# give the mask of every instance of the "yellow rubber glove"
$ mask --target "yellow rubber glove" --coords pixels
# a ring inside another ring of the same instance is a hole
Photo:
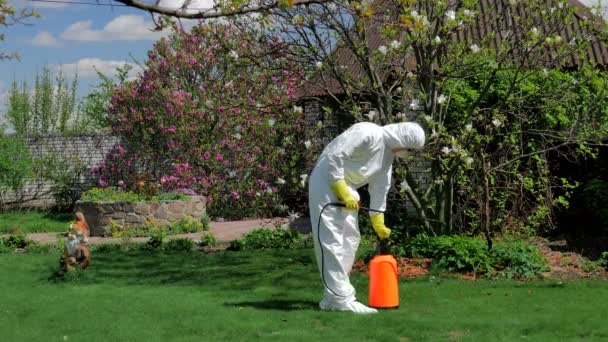
[[[374,229],[376,233],[379,237],[381,239],[385,239],[389,237],[391,232],[391,230],[385,226],[384,221],[384,214],[382,213],[373,213],[369,215]]]
[[[359,210],[359,204],[352,195],[350,190],[344,180],[340,180],[331,185],[331,187],[334,192],[340,201],[341,201],[345,204],[347,209],[357,211]]]

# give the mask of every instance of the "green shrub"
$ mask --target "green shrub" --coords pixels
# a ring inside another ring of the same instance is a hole
[[[99,202],[104,201],[129,202],[152,201],[186,200],[188,196],[184,194],[171,192],[167,193],[162,193],[152,196],[136,193],[132,191],[126,191],[108,187],[106,188],[93,188],[83,193],[81,199],[83,201]]]
[[[604,251],[606,252],[603,252],[598,260],[600,266],[603,266],[607,271],[608,269],[608,251]]]
[[[530,278],[535,276],[542,272],[548,271],[548,265],[546,260],[540,252],[538,248],[524,241],[512,241],[507,240],[496,242],[491,252],[492,264],[497,271],[496,275],[500,277],[509,278]]]
[[[151,222],[147,222],[145,226],[139,227],[126,228],[120,225],[115,222],[111,222],[110,225],[105,228],[104,235],[117,238],[146,237],[150,236],[156,230],[163,230],[168,235],[173,235],[206,231],[210,230],[209,222],[209,218],[205,216],[200,221],[191,216],[184,216],[183,218],[171,224],[163,226],[160,226]]]
[[[161,248],[166,239],[166,234],[164,230],[160,229],[156,229],[151,232],[150,238],[145,245],[145,248],[148,249],[152,250],[156,250]]]
[[[288,249],[303,248],[308,246],[307,238],[297,231],[278,229],[267,229],[263,228],[254,230],[246,234],[242,239],[231,241],[229,248],[229,250],[244,250],[267,249]]]
[[[193,241],[187,238],[178,238],[180,239],[176,239],[170,240],[162,245],[162,249],[166,251],[173,252],[191,252],[195,245]]]
[[[213,246],[216,245],[217,241],[215,236],[212,233],[208,232],[203,232],[199,243],[197,244],[201,247],[209,246]]]
[[[4,194],[8,191],[20,191],[24,185],[26,180],[32,173],[32,162],[27,144],[20,138],[11,136],[9,137],[0,135],[0,209],[4,204]]]
[[[436,239],[436,244],[432,247],[436,248],[433,254],[433,263],[441,268],[451,272],[467,272],[472,271],[484,273],[490,269],[490,258],[487,251],[487,245],[481,239],[461,236],[441,236]]]

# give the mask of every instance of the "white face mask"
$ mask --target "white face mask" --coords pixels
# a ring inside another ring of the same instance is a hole
[[[395,155],[400,158],[407,158],[409,155],[409,151],[405,150],[400,151],[396,152],[395,151]]]

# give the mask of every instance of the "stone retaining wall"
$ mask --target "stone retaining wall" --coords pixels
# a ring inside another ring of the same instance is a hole
[[[206,213],[206,199],[202,196],[189,196],[188,200],[163,201],[151,202],[76,202],[75,211],[82,211],[90,227],[92,236],[104,236],[105,228],[110,226],[112,222],[126,228],[144,226],[148,221],[160,225],[167,225],[181,219],[185,216],[190,216],[196,219],[202,219]]]

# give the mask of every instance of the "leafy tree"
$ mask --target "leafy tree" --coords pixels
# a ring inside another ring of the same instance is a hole
[[[584,9],[572,7],[567,1],[537,2],[494,2],[490,10],[483,10],[478,1],[399,1],[351,2],[335,1],[296,7],[263,17],[237,19],[244,28],[251,25],[253,20],[266,29],[269,35],[280,35],[293,49],[292,58],[308,68],[310,75],[307,80],[310,96],[329,99],[324,120],[339,115],[354,121],[370,121],[382,124],[414,119],[426,125],[428,144],[421,156],[427,161],[431,179],[430,185],[421,184],[408,163],[395,164],[395,191],[391,192],[391,223],[412,228],[412,222],[420,223],[430,234],[446,234],[464,229],[485,232],[489,240],[491,231],[506,226],[540,228],[550,223],[552,209],[558,205],[567,205],[566,195],[573,185],[550,177],[550,157],[558,155],[570,158],[584,156],[606,132],[605,76],[585,66],[587,49],[601,37],[602,23],[600,18],[573,14]],[[577,74],[561,73],[557,69],[577,58],[582,66]],[[566,42],[563,33],[575,18],[582,29],[572,32]],[[415,208],[414,222],[405,213],[409,212],[405,199]]]
[[[20,88],[15,80],[11,87],[6,115],[7,120],[14,128],[17,133],[22,135],[33,134],[45,134],[53,132],[67,133],[75,127],[74,122],[76,118],[76,100],[77,76],[69,84],[60,71],[54,83],[52,79],[50,70],[46,65],[42,71],[42,75],[37,74],[33,90],[29,90],[25,81]]]
[[[108,113],[112,95],[116,87],[120,85],[125,85],[127,81],[129,73],[133,67],[129,64],[126,64],[122,67],[118,67],[115,76],[116,80],[98,71],[97,73],[100,79],[100,83],[96,85],[93,91],[86,95],[82,102],[78,116],[76,121],[77,131],[97,130],[102,129],[109,128]]]
[[[97,170],[100,186],[113,186],[143,192],[164,191],[187,189],[207,196],[210,214],[223,217],[266,216],[278,213],[285,214],[285,200],[303,195],[299,177],[302,145],[303,121],[301,109],[290,107],[301,79],[298,65],[289,61],[289,51],[278,38],[265,38],[254,28],[239,32],[233,25],[214,23],[201,24],[187,32],[175,27],[171,37],[159,40],[148,54],[144,72],[136,79],[117,88],[112,97],[109,118],[114,132],[121,137],[124,144],[117,146]]]

